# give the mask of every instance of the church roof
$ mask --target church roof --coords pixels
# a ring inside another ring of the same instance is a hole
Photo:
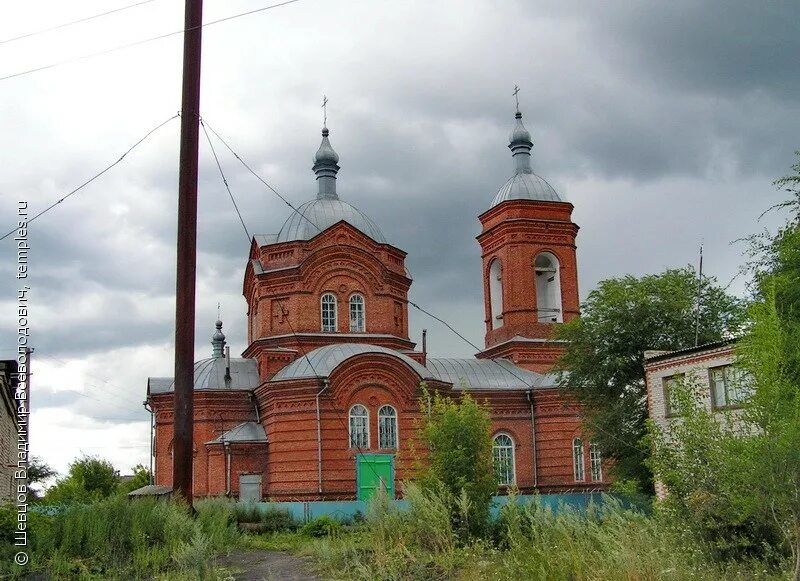
[[[556,382],[555,376],[551,374],[540,374],[523,369],[504,359],[444,358],[427,358],[427,367],[439,380],[450,383],[456,388],[497,390],[508,389],[530,389],[555,386]]]
[[[405,363],[423,379],[435,377],[430,371],[406,355],[394,350],[385,347],[367,344],[343,343],[324,346],[309,352],[306,357],[301,357],[279,371],[270,381],[276,381],[317,377],[326,377],[344,361],[354,356],[366,353],[378,353],[390,355],[399,359]]]
[[[377,225],[365,214],[353,206],[338,198],[318,198],[305,203],[289,216],[276,237],[276,242],[285,242],[299,240],[309,240],[328,228],[341,221],[345,221],[377,242],[386,244],[386,239]]]
[[[512,200],[530,200],[559,202],[563,200],[551,185],[543,178],[534,173],[531,167],[531,150],[533,146],[530,134],[522,122],[522,115],[518,109],[515,115],[516,123],[511,133],[508,146],[512,153],[515,169],[514,173],[499,190],[493,200],[490,207],[494,207],[505,201]]]
[[[225,357],[214,357],[197,361],[194,366],[194,390],[203,390],[227,389],[234,390],[251,390],[256,388],[260,383],[256,361],[252,359],[236,358],[230,358],[230,383],[226,382],[225,376],[227,361]],[[152,394],[173,392],[174,388],[174,377],[150,377],[148,381],[148,392]]]
[[[225,432],[218,437],[208,442],[208,444],[218,444],[227,442],[236,443],[248,443],[252,442],[259,443],[267,443],[267,437],[263,427],[260,423],[249,421],[251,422],[245,422]]]

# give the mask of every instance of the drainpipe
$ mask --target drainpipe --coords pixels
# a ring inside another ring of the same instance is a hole
[[[328,379],[324,379],[322,388],[316,395],[316,410],[317,432],[318,462],[318,491],[321,496],[323,490],[322,452],[321,424],[320,403],[320,395],[328,388],[329,384]]]
[[[226,496],[231,497],[231,455],[230,442],[223,442],[226,458]]]
[[[530,404],[531,420],[532,451],[533,457],[533,483],[535,489],[538,485],[537,450],[536,445],[535,420],[535,416],[533,396],[533,389],[527,391],[527,397]]]
[[[232,379],[231,374],[230,350],[230,346],[226,346],[225,350],[226,364],[225,374],[224,379],[226,388],[230,388]]]
[[[154,465],[154,411],[150,404],[146,399],[143,403],[144,408],[151,414],[150,429],[150,454],[149,463],[150,469],[149,480],[149,484],[153,485],[155,480]]]

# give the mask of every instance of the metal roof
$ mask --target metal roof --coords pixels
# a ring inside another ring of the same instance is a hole
[[[386,240],[379,228],[372,220],[355,207],[337,198],[324,198],[322,199],[315,199],[305,203],[289,216],[277,236],[276,242],[285,242],[297,240],[309,240],[328,228],[341,221],[345,221],[377,242],[386,244]]]
[[[671,351],[665,351],[650,357],[645,357],[645,364],[649,364],[655,362],[688,355],[699,352],[708,351],[725,347],[736,344],[738,338],[730,338],[717,341]]]
[[[301,357],[279,371],[270,381],[274,381],[318,377],[326,377],[345,360],[364,353],[377,353],[390,355],[399,359],[405,363],[422,378],[436,378],[430,371],[406,355],[389,348],[368,344],[343,343],[324,346],[309,352],[306,357]]]
[[[491,208],[507,200],[513,200],[522,199],[559,202],[563,200],[549,183],[544,179],[532,172],[517,173],[508,180],[500,189],[492,202]]]
[[[264,429],[262,425],[256,422],[245,422],[225,432],[218,437],[206,443],[217,444],[228,442],[237,443],[246,443],[250,442],[263,443],[267,443],[267,437]]]
[[[226,357],[218,357],[201,360],[194,364],[194,390],[228,389],[235,390],[253,390],[261,383],[258,373],[256,361],[252,359],[236,358],[230,358],[230,371],[231,379],[229,384],[225,383]],[[172,392],[174,388],[174,378],[152,377],[148,379],[148,390],[150,394]]]
[[[549,374],[545,375],[523,369],[504,359],[466,359],[444,358],[428,358],[426,362],[428,367],[439,380],[451,383],[457,388],[462,387],[466,389],[528,389],[546,387],[550,387],[556,384],[555,376]]]

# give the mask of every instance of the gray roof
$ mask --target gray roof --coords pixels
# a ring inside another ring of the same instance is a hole
[[[555,376],[549,374],[545,375],[523,369],[504,359],[478,359],[428,358],[426,362],[428,369],[432,371],[437,379],[451,383],[457,388],[462,387],[468,389],[526,389],[555,386]]]
[[[253,237],[259,246],[263,246],[273,244],[277,242],[277,234],[257,234],[253,236]]]
[[[171,494],[173,490],[171,487],[160,485],[146,485],[128,493],[128,497],[149,496],[161,496]]]
[[[309,240],[330,227],[341,221],[345,221],[377,242],[386,244],[386,240],[379,228],[369,217],[353,206],[337,198],[318,198],[305,203],[289,216],[277,236],[276,242],[285,242],[297,240]]]
[[[279,371],[270,381],[274,381],[318,377],[326,377],[344,361],[354,356],[366,353],[380,353],[390,355],[403,361],[422,378],[436,378],[430,371],[406,355],[389,348],[368,344],[343,343],[324,346],[309,352],[306,357],[301,357]]]
[[[252,359],[236,358],[230,358],[230,373],[231,377],[230,384],[225,385],[226,357],[217,357],[202,360],[195,363],[194,368],[194,390],[230,389],[235,390],[253,390],[261,383],[258,373],[256,361]],[[150,377],[148,381],[148,392],[152,394],[170,392],[174,391],[174,378],[160,377]]]
[[[239,443],[247,443],[251,442],[262,443],[267,443],[267,437],[264,429],[262,425],[253,421],[240,424],[216,438],[208,442],[208,444],[217,444],[226,442]]]
[[[504,201],[524,199],[531,200],[552,201],[556,202],[563,201],[553,187],[544,179],[532,172],[520,172],[511,177],[500,189],[492,202],[491,207],[496,206]]]

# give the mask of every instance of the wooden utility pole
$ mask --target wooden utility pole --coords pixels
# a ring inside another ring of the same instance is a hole
[[[197,205],[200,82],[201,58],[202,0],[186,0],[184,40],[178,208],[176,308],[174,407],[173,489],[192,504],[193,490],[192,475],[193,453],[193,399],[195,319]]]

